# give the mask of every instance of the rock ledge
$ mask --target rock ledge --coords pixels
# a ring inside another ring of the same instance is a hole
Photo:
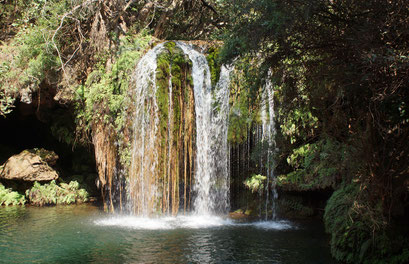
[[[49,181],[58,179],[58,174],[51,166],[55,165],[59,156],[52,151],[41,149],[31,149],[29,150],[25,150],[20,153],[9,158],[4,165],[0,167],[0,179],[12,180],[33,181]]]

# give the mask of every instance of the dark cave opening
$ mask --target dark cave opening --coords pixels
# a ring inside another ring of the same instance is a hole
[[[53,132],[53,128],[64,127],[65,131],[68,131],[74,139],[74,131],[75,126],[74,119],[71,109],[56,104],[50,108],[39,110],[31,105],[19,102],[11,113],[5,117],[0,117],[0,126],[1,130],[0,145],[0,164],[3,164],[10,157],[17,154],[26,149],[41,148],[55,152],[59,157],[55,168],[59,174],[59,181],[64,181],[77,180],[81,185],[85,186],[92,195],[98,195],[95,184],[95,180],[97,177],[94,152],[92,146],[84,146],[69,144],[60,138]]]

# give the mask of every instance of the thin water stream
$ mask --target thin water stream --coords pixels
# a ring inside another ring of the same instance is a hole
[[[40,207],[18,207],[0,208],[0,263],[168,263],[232,263],[321,264],[335,263],[330,256],[327,237],[324,233],[322,223],[318,222],[274,222],[238,223],[231,220],[217,217],[206,218],[194,216],[174,217],[150,219],[106,214],[98,208],[91,205]]]

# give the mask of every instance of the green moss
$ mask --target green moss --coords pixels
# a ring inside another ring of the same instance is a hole
[[[169,79],[171,75],[171,64],[172,58],[171,50],[173,50],[173,45],[169,44],[172,42],[165,43],[165,50],[157,56],[156,86],[156,97],[159,110],[161,140],[161,144],[162,148],[167,146],[168,129],[169,113]]]
[[[51,151],[41,148],[35,148],[33,149],[25,150],[36,155],[40,156],[41,159],[46,162],[54,162],[59,158],[57,154],[53,151]]]
[[[189,89],[192,85],[192,79],[185,76],[190,76],[191,68],[191,62],[181,49],[177,47],[175,43],[171,41],[164,44],[165,49],[157,58],[157,69],[156,78],[157,90],[156,94],[158,105],[160,112],[160,124],[162,137],[162,141],[166,139],[169,117],[169,78],[172,85],[172,111],[173,129],[172,133],[175,141],[173,144],[177,144],[176,140],[177,140],[180,127],[182,123],[181,118],[181,111],[180,98],[183,94],[183,100],[185,103],[189,101]],[[162,145],[166,144],[164,141]]]
[[[220,52],[220,48],[212,47],[210,49],[209,47],[208,53],[206,57],[210,70],[211,78],[211,82],[213,87],[216,85],[220,77],[221,67],[221,63],[219,57]]]
[[[253,117],[248,105],[247,94],[245,90],[232,102],[231,101],[232,106],[230,109],[229,117],[228,138],[229,142],[234,144],[235,143],[239,144],[245,142],[246,138],[247,140],[248,129],[253,121]]]
[[[170,54],[167,52],[163,52],[157,56],[157,61],[156,84],[157,88],[156,89],[156,95],[158,106],[160,113],[160,125],[162,136],[164,139],[166,134],[165,132],[168,126],[169,104],[169,88],[170,68]]]

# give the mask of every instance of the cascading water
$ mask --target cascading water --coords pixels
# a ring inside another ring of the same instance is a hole
[[[210,74],[210,69],[205,56],[184,43],[178,42],[177,44],[189,57],[192,62],[192,74],[194,85],[196,120],[196,135],[197,139],[196,150],[196,165],[194,190],[197,194],[194,205],[194,211],[198,214],[207,214],[215,212],[227,212],[229,203],[228,195],[229,187],[229,150],[227,140],[228,119],[229,79],[230,70],[224,66],[221,67],[220,79],[214,90],[212,90]]]
[[[274,116],[274,94],[272,82],[269,73],[263,93],[261,112],[262,128],[262,142],[267,145],[266,170],[266,175],[267,179],[266,188],[265,214],[266,220],[268,217],[268,211],[270,202],[271,202],[272,218],[274,221],[276,218],[276,214],[275,201],[278,195],[275,187],[274,165],[274,161],[273,156],[276,150],[276,146],[275,137],[276,134]],[[270,197],[270,188],[271,190],[271,197]]]
[[[196,146],[196,160],[195,181],[194,190],[197,196],[194,205],[195,212],[202,214],[205,214],[210,212],[214,206],[210,191],[211,183],[213,174],[212,157],[209,155],[211,151],[211,136],[210,132],[211,124],[211,102],[212,104],[210,69],[204,55],[198,52],[182,42],[177,42],[178,45],[189,58],[192,62],[192,74],[194,85],[195,111],[196,113],[196,135],[197,139]]]
[[[130,179],[128,189],[129,194],[128,202],[129,210],[140,215],[148,215],[159,195],[156,183],[151,181],[157,177],[153,177],[157,170],[158,160],[157,153],[154,151],[157,140],[158,125],[159,121],[158,116],[158,107],[155,96],[156,92],[156,72],[157,64],[156,60],[157,56],[163,49],[163,44],[159,44],[153,49],[149,51],[138,63],[134,76],[135,84],[135,105],[136,107],[133,126],[134,140],[132,151],[132,161],[130,170],[133,175]]]
[[[214,163],[213,166],[214,172],[210,186],[215,186],[212,199],[218,202],[213,205],[213,211],[222,212],[228,211],[230,203],[229,201],[230,177],[229,173],[230,169],[230,147],[228,143],[228,127],[229,105],[229,97],[230,93],[229,88],[231,67],[221,66],[220,78],[213,92],[212,119],[211,124],[212,146],[211,151],[209,154],[213,159]]]
[[[180,49],[188,58],[191,62],[191,75],[194,87],[190,88],[187,76],[185,79],[184,90],[172,83],[172,63],[160,74],[165,76],[157,76],[159,68],[157,60],[166,50],[166,43],[158,45],[147,53],[138,63],[134,77],[136,85],[135,92],[135,115],[133,129],[134,137],[128,191],[129,196],[128,203],[130,211],[137,215],[148,216],[158,213],[169,213],[176,214],[183,200],[185,212],[189,204],[191,186],[195,197],[193,208],[196,214],[201,215],[210,214],[218,212],[227,212],[229,205],[229,149],[227,141],[228,104],[229,94],[229,79],[230,69],[222,66],[220,74],[220,79],[216,86],[212,89],[210,74],[210,69],[205,56],[189,45],[181,42],[176,42],[176,49]],[[166,88],[157,84],[159,77],[167,80]],[[174,67],[179,69],[181,64]]]
[[[240,209],[246,208],[258,213],[260,217],[265,217],[266,220],[271,218],[274,220],[276,216],[275,202],[277,198],[276,183],[274,172],[275,165],[274,160],[274,154],[277,152],[275,138],[276,132],[274,118],[274,94],[273,85],[271,81],[271,73],[267,77],[266,83],[261,92],[261,97],[259,103],[259,116],[261,123],[253,122],[247,129],[246,139],[232,146],[230,156],[231,166],[230,170],[231,178],[234,179],[232,186],[232,207]],[[257,189],[259,202],[256,207],[251,203],[254,199],[253,194],[246,193],[250,190],[242,183],[257,175],[261,175],[267,177],[262,181],[263,188]],[[234,106],[232,114],[239,117],[241,116],[241,109]]]

